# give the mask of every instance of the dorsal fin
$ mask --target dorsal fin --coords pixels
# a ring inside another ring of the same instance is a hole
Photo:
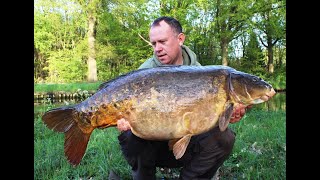
[[[134,70],[124,74],[120,75],[119,76],[115,78],[102,83],[103,84],[100,84],[97,91],[101,90],[101,89],[105,88],[110,84],[115,81],[120,79],[124,77],[139,71],[144,70],[142,69],[137,69],[139,70]]]
[[[149,68],[142,68],[144,69],[139,69],[131,71],[127,73],[120,75],[119,76],[115,78],[102,83],[103,84],[100,84],[97,91],[98,91],[109,86],[110,83],[111,85],[111,83],[124,77],[140,71],[143,71],[147,69],[151,69]],[[170,67],[171,68],[175,67],[179,67],[183,65],[169,65],[163,64],[165,65],[161,65],[153,68],[166,68]]]

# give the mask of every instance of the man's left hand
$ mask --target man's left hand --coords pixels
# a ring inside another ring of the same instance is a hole
[[[239,105],[235,106],[230,120],[230,123],[234,123],[239,122],[241,118],[245,115],[247,108],[251,108],[253,106],[249,105],[251,106],[246,106],[242,104],[237,104]]]

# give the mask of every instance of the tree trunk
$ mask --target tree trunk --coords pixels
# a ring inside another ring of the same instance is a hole
[[[273,57],[273,45],[271,37],[269,38],[268,39],[268,44],[267,48],[268,52],[268,71],[269,73],[273,73],[274,72]]]
[[[226,39],[222,39],[221,42],[221,48],[222,54],[221,52],[222,56],[222,65],[227,66],[228,66],[228,41]]]
[[[95,33],[96,23],[96,19],[93,14],[93,12],[89,11],[88,26],[88,45],[89,49],[88,56],[88,81],[90,82],[94,82],[98,80],[97,75],[97,70],[96,61],[95,56],[96,58],[95,45]]]

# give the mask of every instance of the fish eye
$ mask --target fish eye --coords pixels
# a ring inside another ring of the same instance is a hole
[[[256,81],[260,81],[262,79],[259,77],[254,77],[253,79],[254,83]]]

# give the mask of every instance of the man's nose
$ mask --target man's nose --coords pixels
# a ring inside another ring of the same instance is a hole
[[[161,45],[162,44],[157,43],[154,48],[155,53],[156,52],[160,52],[162,49],[163,51],[163,49]]]

